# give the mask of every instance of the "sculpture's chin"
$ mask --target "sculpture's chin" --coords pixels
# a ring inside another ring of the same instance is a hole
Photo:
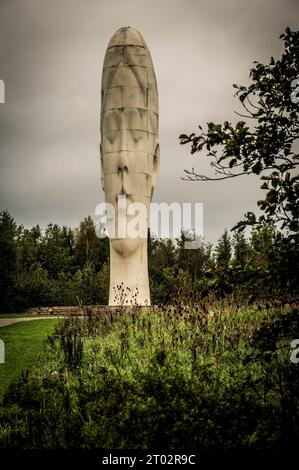
[[[146,239],[141,238],[137,238],[131,239],[128,238],[124,239],[111,239],[111,244],[114,250],[120,255],[124,257],[126,257],[130,256],[134,253],[142,246]]]

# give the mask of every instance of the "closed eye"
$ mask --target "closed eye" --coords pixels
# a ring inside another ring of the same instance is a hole
[[[143,137],[144,139],[144,136],[142,132],[139,131],[141,130],[131,130],[131,134],[133,139],[135,143],[138,143]]]
[[[110,132],[106,134],[108,139],[110,143],[113,143],[115,140],[117,136],[117,132],[115,131],[110,131]]]

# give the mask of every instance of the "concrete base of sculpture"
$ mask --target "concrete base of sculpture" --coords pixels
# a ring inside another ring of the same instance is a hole
[[[110,243],[110,276],[109,305],[150,305],[150,297],[148,273],[147,252],[147,239],[144,239],[140,247],[128,256],[126,253],[125,257],[114,248],[114,242]]]

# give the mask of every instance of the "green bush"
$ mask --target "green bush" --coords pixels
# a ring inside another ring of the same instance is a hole
[[[212,305],[166,307],[149,313],[135,307],[127,311],[120,309],[94,317],[88,312],[84,319],[70,318],[61,322],[49,339],[45,355],[41,357],[39,365],[12,384],[5,396],[0,414],[0,443],[1,447],[42,448],[129,448],[210,449],[289,448],[294,446],[299,437],[298,365],[290,363],[290,341],[298,332],[298,310],[289,308],[287,314],[280,308],[233,308],[223,303]]]

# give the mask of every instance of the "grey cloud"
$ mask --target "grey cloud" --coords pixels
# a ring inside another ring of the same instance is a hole
[[[299,7],[297,0],[226,0],[155,0],[88,0],[0,0],[0,78],[6,82],[6,105],[0,104],[0,207],[8,209],[20,223],[26,224],[54,222],[76,226],[86,214],[93,214],[96,204],[105,198],[100,187],[99,152],[99,125],[101,68],[106,48],[110,38],[119,27],[131,25],[141,32],[150,48],[157,76],[160,102],[161,173],[155,191],[155,201],[204,201],[206,238],[214,242],[225,226],[229,228],[238,221],[244,212],[255,208],[255,201],[262,195],[254,178],[219,183],[188,183],[181,180],[184,168],[196,167],[202,171],[210,171],[203,157],[190,156],[188,147],[178,145],[178,135],[183,132],[196,131],[197,125],[212,120],[237,119],[233,111],[239,107],[233,96],[232,83],[246,83],[253,60],[267,61],[272,56],[281,55],[281,41],[277,38],[287,25],[297,30]]]

